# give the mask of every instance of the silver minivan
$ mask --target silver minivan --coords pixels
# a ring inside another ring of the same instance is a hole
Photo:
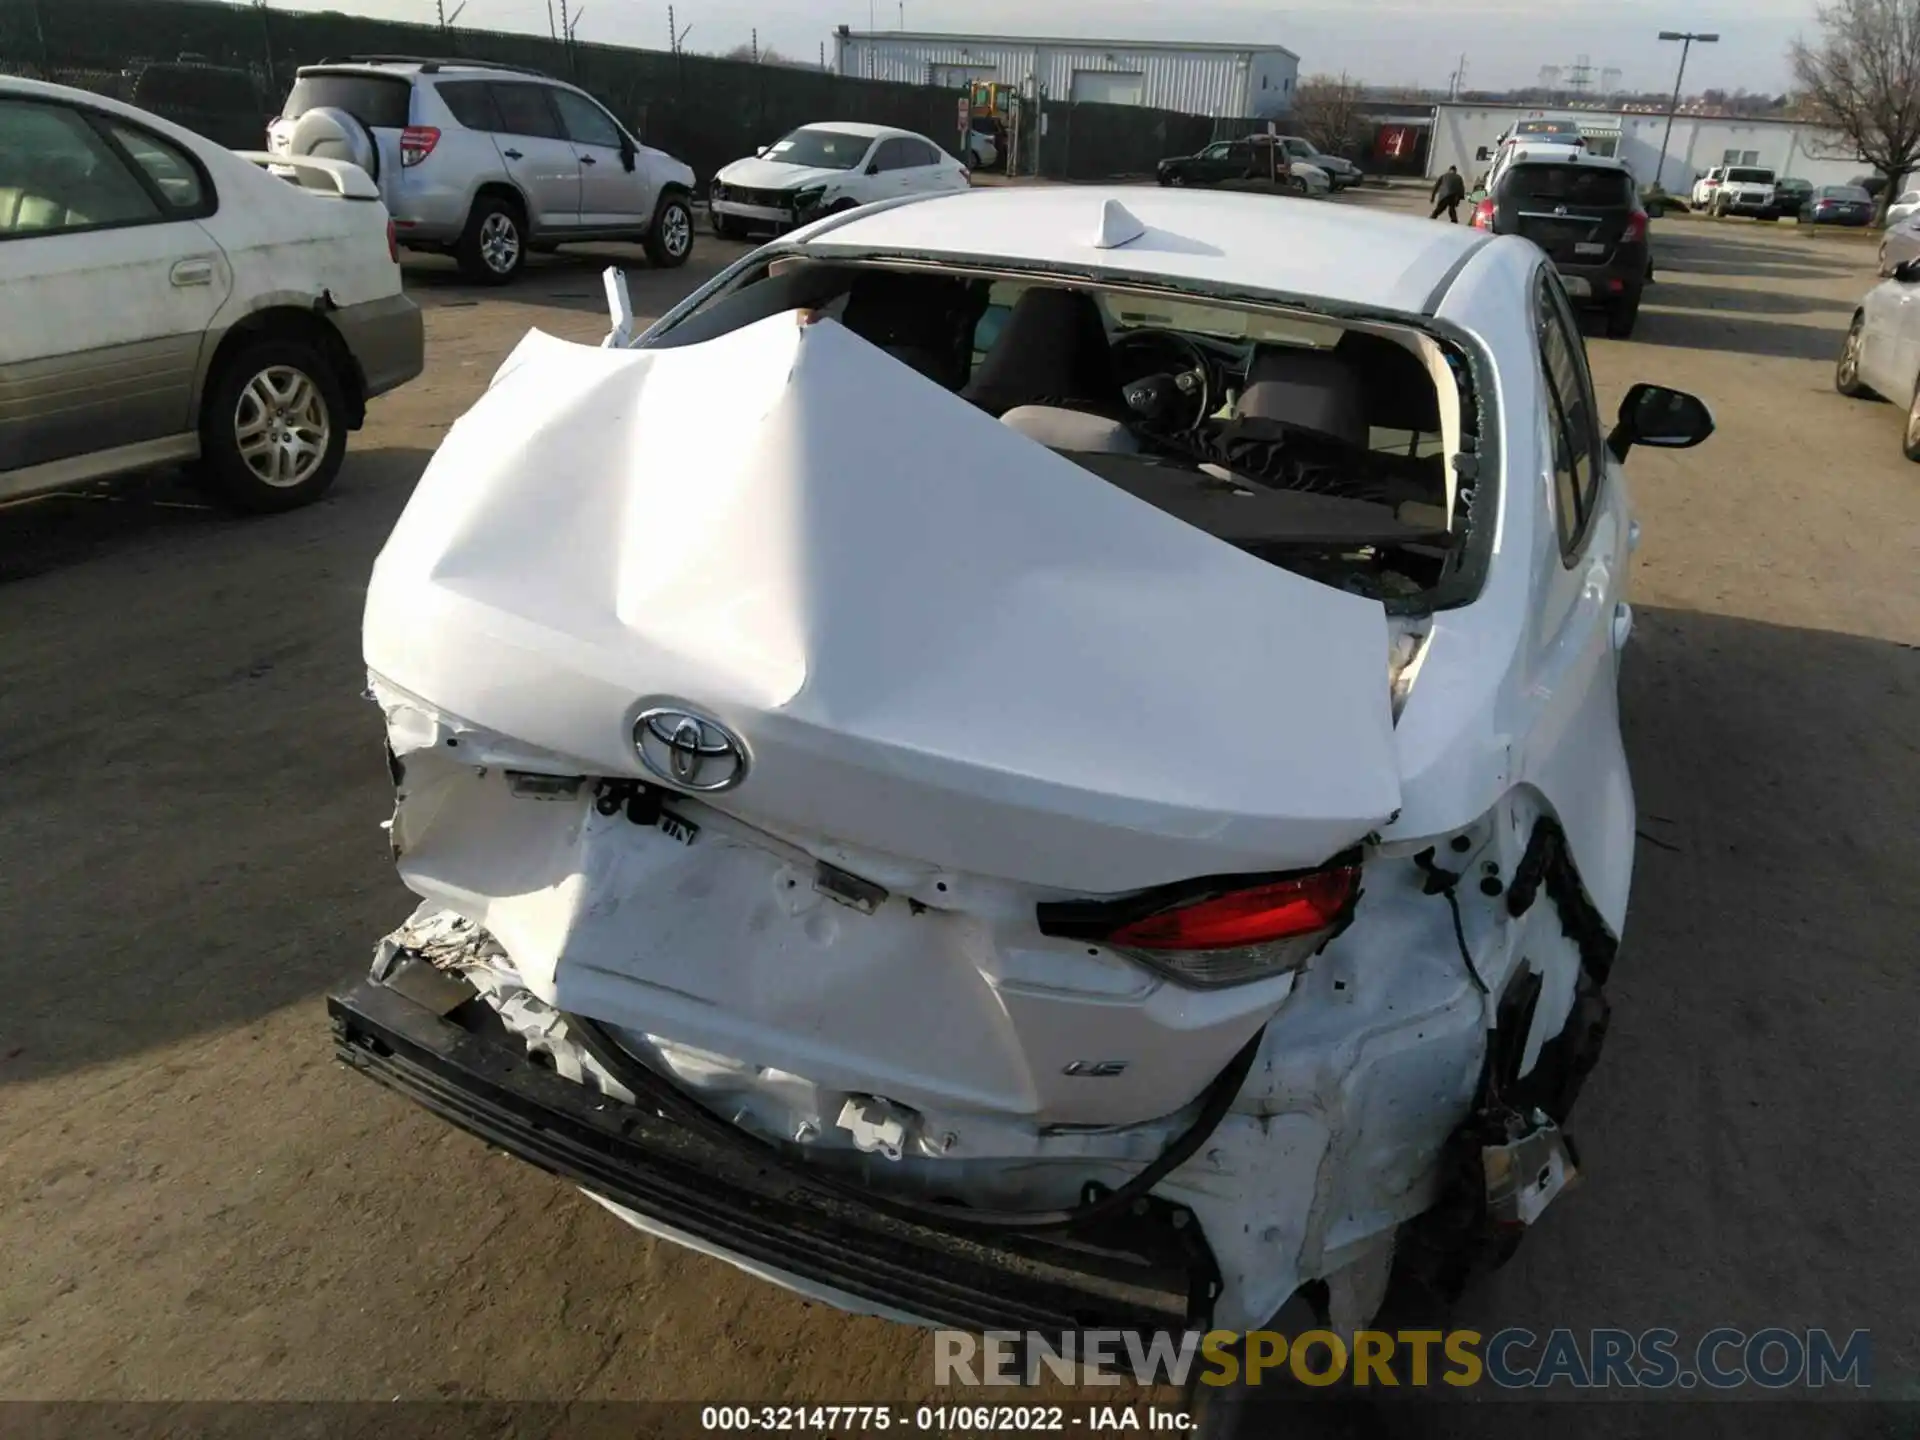
[[[656,266],[683,265],[692,251],[694,172],[679,160],[645,146],[585,91],[535,72],[481,61],[357,55],[301,68],[280,117],[269,125],[268,148],[273,154],[350,159],[374,176],[404,246],[454,255],[470,278],[487,284],[506,284],[519,272],[529,251],[577,241],[638,241]]]

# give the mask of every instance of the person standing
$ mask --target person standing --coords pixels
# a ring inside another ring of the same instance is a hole
[[[1451,223],[1458,223],[1458,208],[1466,196],[1466,185],[1456,166],[1450,165],[1445,173],[1438,178],[1429,197],[1436,201],[1430,217],[1436,219],[1445,211]]]

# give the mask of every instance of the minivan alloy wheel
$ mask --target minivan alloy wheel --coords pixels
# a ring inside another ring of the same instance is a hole
[[[331,419],[324,396],[310,377],[294,367],[279,365],[260,371],[242,388],[234,416],[234,438],[241,457],[258,480],[276,488],[292,488],[309,480],[326,460],[332,435]]]

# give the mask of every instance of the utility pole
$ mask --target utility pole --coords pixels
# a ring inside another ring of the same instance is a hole
[[[558,36],[553,5],[553,0],[547,0],[547,8],[549,21],[550,39],[557,41]]]
[[[1464,52],[1460,55],[1457,69],[1450,78],[1449,99],[1457,99],[1464,88],[1464,79],[1467,68],[1467,57]]]
[[[1681,41],[1683,46],[1655,177],[1654,184],[1664,189],[1664,165],[1671,137],[1674,119],[1680,99],[1685,67],[1692,43],[1716,43],[1720,38],[1718,33],[1707,33],[1660,31],[1658,37],[1662,41]]]
[[[752,63],[759,64],[759,56],[757,36],[757,26],[751,30],[751,55]]]

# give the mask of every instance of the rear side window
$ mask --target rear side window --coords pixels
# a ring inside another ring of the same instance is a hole
[[[1598,413],[1576,321],[1550,272],[1542,272],[1536,299],[1549,428],[1553,443],[1557,517],[1563,553],[1570,559],[1580,544],[1597,501],[1602,465]]]
[[[169,208],[180,213],[182,219],[211,212],[208,190],[199,169],[188,156],[171,144],[143,130],[118,121],[109,121],[109,128],[113,136],[159,191]]]
[[[540,138],[564,139],[547,87],[526,83],[495,83],[491,85],[495,106],[500,118],[500,133]]]
[[[282,113],[285,119],[295,120],[314,108],[340,109],[350,114],[370,129],[404,129],[410,124],[411,84],[407,79],[350,73],[321,73],[298,77]]]
[[[490,132],[500,128],[489,84],[482,81],[441,82],[437,87],[438,94],[456,120],[467,129],[482,132]]]
[[[1605,168],[1566,164],[1520,164],[1509,170],[1502,187],[1510,197],[1521,201],[1590,206],[1614,207],[1631,205],[1634,197],[1630,179],[1624,172]]]
[[[937,165],[942,161],[942,154],[930,144],[916,140],[903,142],[910,164],[925,167]]]
[[[83,117],[63,106],[0,99],[0,239],[140,224],[166,218],[149,192]]]

